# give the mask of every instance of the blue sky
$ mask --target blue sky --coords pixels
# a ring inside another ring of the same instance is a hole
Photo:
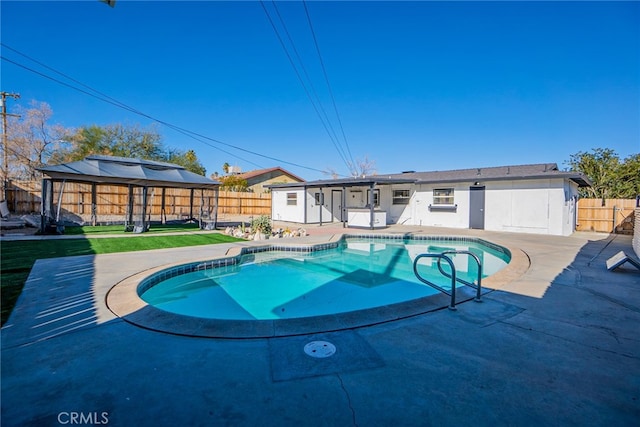
[[[380,174],[412,170],[424,171],[548,162],[565,163],[573,153],[599,147],[613,148],[621,157],[640,152],[640,2],[310,2],[306,4],[321,55],[321,64],[302,2],[230,2],[208,1],[184,2],[118,0],[114,9],[97,1],[0,2],[2,51],[1,90],[21,94],[20,104],[26,106],[30,100],[47,102],[55,112],[51,122],[70,127],[116,124],[151,126],[154,121],[104,102],[22,68],[9,60],[87,90],[19,54],[26,55],[151,117],[209,138],[194,139],[163,125],[155,124],[167,147],[194,149],[209,173],[220,172],[223,163],[240,166],[244,170],[280,166],[306,179],[328,178],[320,172],[331,168],[347,176],[346,161],[369,158]],[[307,87],[305,92],[264,10],[264,5]],[[326,85],[322,63],[332,90]]]

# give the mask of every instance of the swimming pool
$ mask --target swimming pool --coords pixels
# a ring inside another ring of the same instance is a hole
[[[480,239],[463,237],[411,237],[397,236],[375,237],[348,236],[334,243],[305,248],[248,248],[239,256],[216,261],[187,264],[160,271],[143,280],[138,287],[138,293],[145,302],[161,310],[180,315],[206,319],[246,321],[306,318],[352,312],[403,303],[439,294],[436,290],[417,279],[413,270],[413,262],[418,254],[462,250],[469,251],[481,259],[484,277],[495,273],[507,265],[511,256],[507,249]],[[418,265],[420,275],[446,289],[451,289],[451,281],[437,269],[437,259],[421,259]],[[457,277],[472,283],[477,277],[479,267],[467,255],[450,255],[455,266]],[[442,268],[446,271],[449,267],[443,263]]]

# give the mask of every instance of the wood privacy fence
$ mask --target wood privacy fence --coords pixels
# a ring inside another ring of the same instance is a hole
[[[589,231],[604,232],[622,234],[633,234],[634,230],[636,199],[605,199],[603,204],[603,199],[579,199],[577,206],[577,231]]]
[[[192,199],[190,189],[165,188],[165,220],[185,219],[199,216],[201,207],[205,215],[213,215],[215,203],[215,190],[194,190]],[[89,223],[91,219],[91,184],[70,182],[65,183],[61,200],[59,196],[62,183],[54,182],[54,202],[57,208],[59,199],[62,219],[79,223]],[[238,215],[271,215],[271,194],[265,193],[220,191],[218,198],[218,217],[223,222],[225,216]],[[98,185],[96,213],[98,223],[115,223],[124,221],[127,213],[128,186]],[[39,213],[41,202],[41,181],[11,181],[8,187],[7,197],[8,207],[13,214]],[[148,191],[148,200],[147,212],[150,211],[151,221],[161,221],[162,189],[151,187]],[[140,209],[140,198],[134,190],[134,213]]]

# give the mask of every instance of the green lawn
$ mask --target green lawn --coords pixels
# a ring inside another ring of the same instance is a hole
[[[0,254],[1,325],[6,322],[19,296],[32,267],[37,259],[83,255],[138,251],[166,248],[194,246],[242,241],[243,240],[217,233],[177,235],[165,236],[160,235],[154,236],[117,237],[111,238],[90,238],[90,230],[86,239],[71,239],[65,240],[59,239],[24,241],[5,241],[1,243]]]
[[[66,235],[82,235],[125,234],[124,225],[104,225],[102,226],[66,226],[64,233]],[[148,232],[152,234],[174,232],[199,231],[199,225],[196,223],[186,223],[182,224],[170,224],[156,225],[152,224]]]

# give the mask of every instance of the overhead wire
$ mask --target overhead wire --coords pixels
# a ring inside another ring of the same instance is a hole
[[[210,141],[214,143],[222,145],[253,155],[285,164],[316,172],[325,173],[325,171],[288,161],[247,149],[215,139],[159,119],[127,105],[61,72],[56,70],[37,60],[5,44],[0,42],[3,47],[8,49],[84,87],[92,92],[77,87],[63,81],[10,59],[4,56],[0,55],[0,59],[6,61],[33,73],[67,87],[138,115],[142,116],[176,131],[219,151],[259,167],[261,166],[239,156],[222,149],[206,141]]]
[[[341,158],[348,170],[351,170],[349,163],[339,146],[339,142],[333,138],[327,124],[323,118],[309,91],[296,66],[282,38],[265,5],[263,0],[259,1],[270,24],[294,71],[312,105],[313,108],[320,120],[324,128]]]
[[[338,143],[338,148],[341,152],[342,156],[346,159],[346,155],[339,143],[339,139],[327,114],[318,95],[312,80],[309,75],[302,59],[287,27],[280,13],[279,9],[275,0],[272,0],[272,4],[288,40],[299,63],[303,73],[309,83],[309,85],[317,103],[318,107],[322,114],[333,136],[332,139]]]
[[[302,0],[307,20],[312,36],[316,49],[317,54],[320,62],[323,73],[334,109],[342,134],[345,145],[351,161],[355,168],[355,163],[349,146],[337,106],[333,92],[324,63],[320,50],[316,35],[314,30],[309,12],[307,6],[306,1]]]

